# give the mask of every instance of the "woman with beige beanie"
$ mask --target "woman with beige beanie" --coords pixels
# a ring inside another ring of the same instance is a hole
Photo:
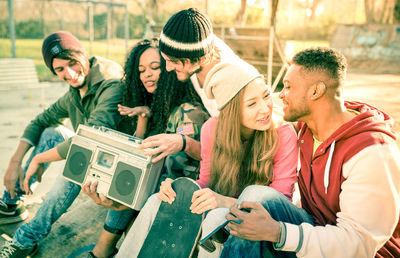
[[[193,193],[191,209],[192,213],[200,214],[210,211],[203,223],[203,235],[208,233],[221,221],[232,206],[237,205],[238,197],[245,188],[250,185],[256,185],[269,186],[284,195],[288,201],[291,199],[296,179],[297,151],[296,144],[296,135],[294,129],[290,124],[284,123],[273,115],[273,104],[271,94],[271,88],[265,84],[263,76],[252,66],[240,60],[238,62],[217,64],[208,74],[204,85],[206,93],[209,98],[215,98],[220,112],[219,116],[211,118],[203,125],[201,135],[201,150],[200,175],[197,183],[203,188]],[[148,200],[128,234],[119,254],[125,254],[124,246],[130,246],[126,253],[134,257],[132,246],[139,251],[152,223],[161,201],[170,203],[174,202],[176,195],[171,185],[173,180],[167,178],[161,185],[159,193]],[[207,254],[201,247],[199,257]],[[218,256],[218,251],[211,254]]]

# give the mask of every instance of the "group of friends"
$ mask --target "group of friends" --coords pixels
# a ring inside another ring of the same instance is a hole
[[[167,21],[158,39],[143,40],[136,44],[128,55],[124,68],[112,61],[98,56],[90,57],[77,38],[68,31],[57,31],[43,41],[42,52],[45,64],[56,75],[69,84],[69,91],[31,121],[26,128],[10,161],[4,177],[5,190],[0,202],[0,223],[10,223],[26,219],[28,213],[19,197],[32,192],[30,185],[35,181],[40,181],[50,162],[65,159],[74,133],[61,125],[64,119],[69,118],[74,131],[81,124],[112,128],[144,139],[139,148],[144,149],[146,155],[155,155],[154,162],[165,158],[158,192],[152,195],[140,211],[133,210],[96,192],[97,182],[89,182],[82,187],[59,176],[39,209],[31,220],[18,228],[12,240],[1,248],[0,257],[25,257],[34,255],[38,249],[38,243],[50,233],[52,225],[64,214],[82,190],[98,204],[109,208],[103,230],[93,250],[86,257],[136,257],[150,229],[161,202],[174,203],[176,194],[171,185],[176,178],[188,177],[196,181],[202,189],[193,193],[191,212],[206,215],[203,224],[203,237],[217,221],[239,219],[241,224],[234,220],[227,224],[229,235],[225,243],[214,243],[215,249],[212,253],[199,246],[197,257],[400,257],[400,154],[396,141],[392,118],[384,112],[364,103],[344,100],[343,89],[347,67],[345,57],[334,48],[316,47],[300,51],[292,59],[283,81],[284,87],[278,95],[284,105],[278,106],[270,85],[266,85],[263,77],[258,70],[238,57],[224,42],[214,35],[210,17],[194,8],[189,8],[176,13]],[[301,198],[298,204],[292,201],[296,183]],[[126,236],[119,250],[115,247],[124,231]],[[24,167],[22,162],[30,147],[34,147]]]

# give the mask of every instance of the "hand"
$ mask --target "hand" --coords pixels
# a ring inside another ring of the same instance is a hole
[[[30,164],[25,174],[25,178],[23,182],[23,188],[26,194],[32,194],[32,192],[30,188],[30,181],[32,177],[36,174],[36,180],[39,182],[41,182],[42,176],[44,172],[44,164],[42,163],[38,160],[38,156],[35,156],[30,163]]]
[[[19,161],[10,160],[9,164],[4,176],[4,185],[8,192],[9,192],[12,199],[16,196],[15,190],[16,183],[19,182],[20,186],[21,189],[25,189],[23,188],[24,174]]]
[[[182,150],[183,141],[181,135],[175,134],[157,134],[159,135],[152,136],[145,139],[139,147],[139,149],[146,149],[144,154],[148,156],[159,154],[158,156],[153,158],[152,161],[154,163],[169,155],[177,153]],[[151,147],[158,147],[153,149],[148,149]]]
[[[119,103],[118,106],[118,111],[119,111],[121,115],[126,115],[130,117],[138,115],[140,115],[143,117],[150,117],[151,115],[150,108],[146,106],[139,106],[132,108],[120,105]]]
[[[172,187],[172,182],[174,181],[170,178],[168,178],[162,182],[160,186],[160,190],[157,195],[162,201],[167,202],[170,204],[175,200],[176,194]]]
[[[103,206],[110,209],[117,210],[122,210],[129,209],[129,207],[120,204],[110,199],[109,199],[102,194],[97,193],[96,191],[98,183],[98,181],[93,182],[93,183],[89,181],[90,182],[88,182],[82,186],[82,191],[86,194],[98,205]]]
[[[208,188],[203,188],[205,189],[198,190],[193,193],[192,201],[192,205],[190,206],[190,210],[194,213],[201,214],[208,210],[210,210],[214,209],[218,207],[222,207],[224,202],[224,196],[221,195],[215,192]]]
[[[235,207],[235,206],[230,209],[230,213],[226,215],[226,220],[233,220],[238,219],[242,221],[240,224],[233,222],[229,222],[228,226],[230,230],[230,234],[238,237],[252,241],[263,241],[278,242],[280,230],[280,226],[279,222],[273,219],[268,212],[260,203],[252,202],[243,202],[239,207]],[[252,210],[249,213],[244,211],[239,210],[242,208],[247,208]]]

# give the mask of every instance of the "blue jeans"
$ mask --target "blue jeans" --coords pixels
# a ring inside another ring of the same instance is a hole
[[[23,249],[30,248],[48,235],[54,222],[69,208],[80,192],[81,188],[80,186],[65,179],[60,175],[47,195],[43,203],[31,221],[22,225],[17,231],[14,236],[13,241],[14,244]],[[136,211],[132,210],[118,211],[109,210],[107,216],[104,228],[112,233],[119,233],[125,230],[134,215]],[[52,146],[51,145],[55,140],[63,136],[58,131],[53,128],[47,128],[42,134],[39,143],[35,148],[35,155],[54,147],[57,143]],[[33,156],[32,155],[24,169],[25,172]],[[56,136],[57,131],[60,135]]]
[[[245,188],[245,189],[239,197],[238,204],[244,201],[260,202],[275,220],[299,225],[304,222],[314,225],[313,218],[303,209],[297,207],[293,204],[281,193],[270,187],[257,185],[253,185]],[[271,242],[262,241],[256,242],[247,240],[230,235],[224,246],[221,257],[296,257],[295,252],[276,251],[273,247]]]
[[[66,136],[59,130],[69,130],[65,128],[53,127],[49,127],[44,130],[41,135],[38,143],[33,150],[31,154],[23,168],[24,175],[25,174],[33,158],[33,157],[54,147],[60,143],[66,141]],[[16,195],[14,199],[11,198],[10,193],[6,190],[4,190],[2,200],[7,204],[16,204],[22,195],[24,195],[24,191],[20,187],[18,181],[16,184]],[[30,184],[34,183],[36,180],[36,175],[31,179]],[[44,170],[48,169],[49,163],[44,163]]]
[[[17,231],[14,236],[13,241],[14,244],[23,249],[30,248],[49,234],[52,226],[58,219],[63,214],[67,211],[80,192],[81,188],[80,186],[65,179],[61,176],[59,176],[54,185],[47,195],[45,200],[37,212],[34,218],[29,222],[22,225]],[[106,218],[105,227],[107,231],[111,231],[111,233],[115,233],[124,232],[136,211],[132,210],[118,211],[109,210]]]

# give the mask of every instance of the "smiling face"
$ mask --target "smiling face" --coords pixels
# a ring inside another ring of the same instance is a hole
[[[65,81],[71,86],[75,88],[79,88],[84,84],[85,78],[86,76],[84,72],[83,67],[80,63],[75,60],[72,59],[68,60],[64,59],[54,58],[53,61],[53,68],[58,77]]]
[[[267,86],[262,78],[257,78],[252,81],[245,87],[243,96],[241,112],[241,132],[243,136],[252,134],[255,130],[264,131],[269,129],[271,125],[272,117],[272,113],[273,103],[271,95],[271,90],[269,86]]]
[[[303,118],[311,113],[310,108],[307,102],[307,92],[309,88],[310,82],[310,78],[307,78],[303,71],[301,70],[301,66],[293,64],[289,68],[285,76],[283,81],[284,87],[279,96],[282,100],[284,105],[283,112],[284,110],[284,120],[292,122],[299,121],[303,121]]]
[[[157,83],[159,79],[161,71],[160,66],[160,55],[158,50],[154,48],[150,47],[144,51],[140,57],[139,62],[139,68],[140,78],[145,88],[148,93],[154,93],[157,88]]]
[[[165,59],[166,63],[166,70],[169,72],[174,71],[177,75],[177,79],[180,81],[184,82],[188,80],[194,74],[200,71],[201,67],[198,63],[193,64],[187,59],[183,62],[179,59],[175,59],[166,55],[163,53],[161,53],[162,57]]]

